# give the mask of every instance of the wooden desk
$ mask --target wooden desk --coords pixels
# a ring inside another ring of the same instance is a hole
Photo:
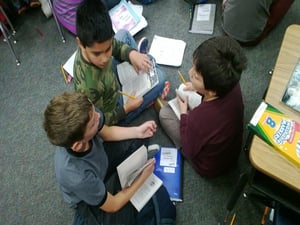
[[[300,122],[300,113],[292,110],[281,102],[284,91],[298,59],[300,58],[300,25],[290,25],[287,29],[284,36],[279,54],[276,63],[272,77],[265,99],[269,103],[292,118]],[[256,169],[264,173],[278,181],[286,185],[290,188],[300,193],[300,168],[295,165],[259,138],[254,135],[250,149],[249,155],[251,163],[254,167]]]

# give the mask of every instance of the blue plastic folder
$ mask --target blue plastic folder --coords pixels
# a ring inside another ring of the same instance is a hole
[[[155,154],[155,158],[156,162],[155,165],[154,174],[160,178],[163,182],[163,184],[166,188],[170,196],[171,201],[180,202],[184,201],[183,200],[182,191],[182,173],[183,167],[182,156],[179,150],[173,147],[160,147],[160,150]]]

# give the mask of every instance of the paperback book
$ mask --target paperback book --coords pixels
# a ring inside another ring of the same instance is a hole
[[[267,143],[282,154],[289,160],[299,167],[300,167],[300,123],[291,118],[266,102],[262,102],[259,106],[247,127]]]
[[[146,166],[152,161],[147,159],[148,155],[147,156],[148,149],[143,145],[137,150],[133,153],[117,167],[117,172],[119,177],[120,183],[122,188],[125,188],[131,185],[134,181],[141,173]],[[157,177],[153,172],[146,180],[143,184],[136,192],[130,200],[134,207],[139,211],[142,209],[163,183],[161,179]]]
[[[182,156],[180,152],[177,148],[173,147],[160,147],[158,152],[155,154],[155,158],[156,162],[155,165],[154,174],[161,179],[170,196],[171,201],[180,202],[184,201],[183,200],[182,191],[182,173],[183,163]]]
[[[202,96],[197,93],[193,91],[185,91],[184,89],[185,85],[183,83],[181,84],[180,84],[179,88],[175,90],[177,95],[179,95],[179,97],[183,99],[187,97],[188,97],[188,105],[190,111],[199,105],[200,105],[202,100]],[[180,120],[180,109],[177,100],[176,96],[175,98],[172,99],[168,101],[168,103],[172,109],[179,120]]]

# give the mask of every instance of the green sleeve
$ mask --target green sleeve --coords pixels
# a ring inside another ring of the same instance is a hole
[[[74,83],[75,91],[79,91],[86,94],[96,107],[104,113],[105,117],[105,124],[110,125],[116,124],[126,116],[123,106],[121,107],[117,107],[118,100],[120,95],[117,90],[120,90],[120,86],[115,74],[114,74],[112,69],[111,60],[106,68],[100,69],[93,65],[85,61],[81,55],[79,48],[75,56],[74,68]]]
[[[114,57],[120,61],[126,61],[130,62],[129,58],[129,54],[132,50],[136,50],[135,49],[124,43],[119,41],[114,38],[113,37],[113,41],[112,46],[113,44],[112,54]]]

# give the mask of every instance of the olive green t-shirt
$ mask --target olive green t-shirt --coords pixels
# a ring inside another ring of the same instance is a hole
[[[112,68],[112,57],[108,64],[105,68],[101,69],[90,63],[85,60],[82,55],[79,47],[76,53],[74,64],[74,82],[75,90],[86,94],[96,107],[104,113],[105,117],[105,124],[110,125],[117,124],[120,120],[124,119],[126,115],[123,106],[117,106],[119,95],[120,85],[117,76],[114,72]],[[129,52],[133,49],[128,45],[113,38],[112,45],[112,56],[116,59],[120,61],[129,61]]]

